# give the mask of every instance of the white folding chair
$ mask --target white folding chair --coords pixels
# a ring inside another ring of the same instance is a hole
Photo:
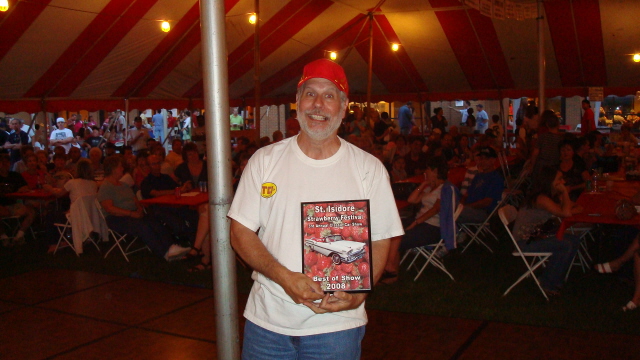
[[[590,231],[594,229],[590,227],[579,227],[571,226],[568,230],[571,234],[578,235],[580,240],[578,251],[574,257],[565,277],[565,281],[567,280],[574,266],[579,266],[582,270],[584,274],[591,268],[591,264],[593,261],[589,253],[586,241],[589,237],[593,242],[595,239]]]
[[[551,252],[523,252],[517,243],[509,227],[509,224],[514,221],[517,216],[517,209],[511,205],[506,205],[498,210],[498,215],[504,226],[515,247],[515,251],[512,254],[513,256],[520,257],[527,268],[527,271],[512,285],[506,290],[503,296],[505,296],[518,284],[527,277],[531,276],[547,301],[550,300],[541,285],[534,272],[535,270],[544,265],[552,254]]]
[[[444,239],[440,239],[439,243],[424,246],[412,249],[406,252],[401,261],[401,264],[410,252],[415,252],[415,255],[411,263],[409,264],[408,269],[412,267],[421,255],[427,260],[425,262],[419,270],[413,281],[417,280],[429,264],[431,264],[445,273],[454,281],[456,280],[446,268],[441,258],[436,255],[445,248]],[[454,214],[454,222],[456,221],[464,206],[459,205]]]
[[[490,226],[490,221],[491,219],[498,209],[498,208],[502,206],[505,200],[504,194],[502,199],[496,206],[492,212],[488,215],[484,222],[480,223],[458,223],[458,225],[464,233],[466,233],[470,238],[465,245],[460,253],[464,253],[470,245],[476,242],[485,247],[489,252],[493,253],[492,249],[483,241],[481,237],[491,236],[494,240],[498,241],[498,237],[491,231]]]
[[[117,247],[120,251],[124,257],[127,262],[129,262],[128,256],[139,251],[146,250],[152,251],[149,247],[145,245],[134,250],[130,250],[131,246],[134,244],[138,237],[132,237],[131,241],[127,245],[127,234],[122,234],[110,228],[107,223],[108,234],[113,238],[115,242],[113,246],[107,251],[104,257],[105,259],[109,255],[111,251]],[[100,202],[96,199],[95,201],[96,207],[100,213],[101,216],[106,224],[106,219]],[[127,247],[123,247],[124,244]]]
[[[522,189],[525,183],[529,177],[530,160],[527,160],[524,164],[518,176],[515,180],[507,179],[506,184],[507,185],[503,193],[505,203],[518,207],[524,199],[524,193]]]

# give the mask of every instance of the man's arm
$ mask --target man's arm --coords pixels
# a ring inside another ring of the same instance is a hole
[[[493,201],[493,199],[489,197],[482,199],[472,203],[467,204],[463,204],[467,207],[476,208],[485,208],[489,206]]]
[[[231,219],[231,245],[244,261],[257,271],[280,285],[295,303],[316,306],[312,301],[322,299],[324,295],[321,286],[313,281],[304,274],[291,271],[278,262],[269,252],[260,240],[255,232],[241,224],[235,220]]]

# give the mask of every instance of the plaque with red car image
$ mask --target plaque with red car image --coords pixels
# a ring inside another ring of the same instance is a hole
[[[319,284],[325,292],[343,291],[350,292],[368,292],[372,290],[371,278],[372,274],[371,263],[371,252],[369,200],[346,200],[343,201],[307,202],[301,204],[302,214],[303,273]]]

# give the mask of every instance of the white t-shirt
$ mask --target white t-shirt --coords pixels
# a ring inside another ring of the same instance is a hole
[[[128,130],[128,141],[130,141],[129,145],[131,145],[133,151],[138,151],[146,148],[146,143],[149,138],[149,134],[147,129],[143,128],[139,130],[135,127]],[[142,136],[139,137],[136,142],[131,142],[142,132]]]
[[[427,187],[423,192],[421,201],[422,203],[422,207],[416,215],[416,219],[421,216],[433,207],[437,200],[441,198],[442,183],[441,185],[432,191],[431,192],[431,187]],[[439,219],[439,213],[437,213],[425,221],[427,223],[434,226],[438,227],[440,226]]]
[[[97,194],[98,187],[96,182],[92,180],[80,179],[73,179],[66,182],[64,186],[65,190],[69,192],[71,203],[84,196]]]
[[[66,128],[64,129],[57,129],[51,132],[50,139],[51,140],[63,140],[69,138],[73,138],[73,134],[71,130]],[[68,153],[71,147],[71,143],[66,143],[68,144],[61,144],[61,146],[65,148],[65,153]]]
[[[370,199],[371,239],[375,241],[402,235],[403,231],[391,189],[388,174],[382,163],[371,155],[341,139],[340,149],[330,158],[317,161],[306,156],[297,144],[297,135],[258,150],[249,161],[245,169],[229,212],[228,216],[254,231],[259,230],[258,235],[269,252],[284,266],[292,271],[302,272],[301,202]],[[345,330],[365,325],[367,320],[363,304],[357,309],[336,313],[316,314],[304,305],[294,303],[279,285],[255,271],[252,275],[254,282],[244,314],[247,319],[266,329],[289,336],[304,336]],[[272,195],[261,196],[264,187],[272,189]]]

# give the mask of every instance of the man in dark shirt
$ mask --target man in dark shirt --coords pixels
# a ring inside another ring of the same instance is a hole
[[[382,120],[380,115],[377,110],[371,109],[370,114],[374,121],[374,129],[373,127],[374,135],[374,143],[383,145],[387,144],[387,140],[386,142],[384,138],[392,132],[392,128],[386,123]]]
[[[7,124],[4,122],[0,122],[0,144],[3,145],[7,142],[9,134],[6,130],[7,130]]]
[[[15,172],[9,171],[11,164],[10,159],[8,154],[0,154],[0,196],[0,217],[4,217],[17,216],[23,218],[18,231],[13,238],[14,244],[20,244],[24,242],[24,237],[25,233],[32,223],[35,218],[36,213],[34,209],[29,206],[17,203],[16,199],[3,196],[8,193],[27,191],[29,190],[26,182],[22,176]],[[12,242],[6,234],[6,229],[0,229],[0,239],[4,246],[10,246]]]
[[[422,149],[424,145],[424,138],[417,136],[412,139],[410,147],[411,147],[410,151],[405,157],[405,169],[407,176],[411,177],[415,175],[419,175],[423,173],[426,167],[426,153],[423,152]]]
[[[11,119],[10,122],[11,131],[6,142],[4,144],[4,148],[9,150],[11,155],[10,159],[12,164],[20,160],[21,160],[20,149],[23,145],[29,144],[29,137],[25,132],[21,130],[22,124],[22,120],[18,119]]]
[[[174,235],[180,238],[189,238],[193,243],[196,233],[199,215],[197,211],[192,209],[170,207],[164,206],[152,206],[148,208],[150,214],[170,228]],[[176,188],[180,188],[181,192],[186,192],[191,190],[191,184],[187,183],[181,186],[170,176],[161,173],[162,157],[155,155],[148,156],[148,163],[150,167],[150,174],[141,182],[141,195],[145,199],[174,194]]]

